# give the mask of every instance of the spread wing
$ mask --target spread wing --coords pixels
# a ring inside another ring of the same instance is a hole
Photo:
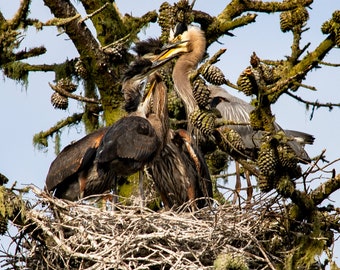
[[[94,157],[93,153],[98,147],[103,136],[107,132],[108,128],[103,128],[87,135],[81,139],[67,146],[63,149],[52,163],[49,169],[48,174],[46,178],[46,187],[48,191],[54,190],[57,186],[93,161]]]

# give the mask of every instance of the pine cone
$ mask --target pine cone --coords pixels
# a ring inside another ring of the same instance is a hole
[[[225,126],[221,127],[220,126],[219,130],[222,135],[226,145],[228,149],[227,152],[230,153],[236,150],[242,153],[245,151],[245,145],[242,138],[238,132]]]
[[[171,118],[180,119],[184,118],[185,116],[185,109],[182,101],[173,90],[168,93],[168,105],[169,115]]]
[[[301,168],[298,164],[298,160],[295,153],[291,147],[289,145],[285,144],[281,144],[277,147],[279,160],[280,161],[281,169],[291,178],[296,178],[300,177],[302,172]]]
[[[336,45],[340,47],[340,30],[337,29],[336,33],[335,38]]]
[[[75,71],[81,78],[86,79],[87,79],[89,75],[84,63],[83,62],[82,60],[78,59],[78,60],[75,64],[74,69],[75,67]]]
[[[261,130],[263,127],[263,123],[260,110],[256,109],[252,110],[249,115],[250,119],[250,123],[253,129],[256,130]]]
[[[285,11],[280,14],[280,27],[283,33],[284,32],[291,31],[295,25],[304,25],[309,18],[309,14],[307,10],[304,6],[301,6],[291,11]]]
[[[260,67],[262,71],[262,75],[263,79],[264,80],[266,84],[270,84],[274,83],[274,73],[272,68],[268,65],[262,63],[261,62]]]
[[[292,148],[289,146],[285,144],[281,144],[277,147],[279,159],[282,168],[284,168],[291,169],[296,168],[297,164],[298,161],[294,152]]]
[[[71,93],[75,91],[77,89],[77,85],[73,84],[71,80],[68,78],[61,78],[61,79],[57,81],[56,87],[58,87],[66,91]]]
[[[202,110],[198,109],[194,111],[189,115],[189,119],[194,126],[200,130],[203,134],[207,135],[211,135],[213,132],[215,128],[215,122],[216,116],[213,112],[206,110]]]
[[[262,143],[259,153],[258,157],[257,162],[260,172],[259,182],[263,187],[263,191],[268,191],[273,188],[275,184],[275,180],[279,164],[275,151],[269,143],[265,142],[266,143]]]
[[[201,107],[204,107],[208,105],[210,100],[210,92],[209,88],[206,85],[203,79],[199,78],[197,78],[193,83],[193,94],[197,104]]]
[[[105,53],[113,57],[113,59],[117,60],[122,58],[123,54],[124,48],[122,44],[121,44],[118,43],[111,47],[108,47],[103,50],[104,52]]]
[[[211,65],[207,65],[203,70],[201,73],[205,80],[206,80],[210,83],[216,85],[220,85],[228,83],[223,73],[218,67]]]
[[[8,183],[9,179],[4,175],[0,173],[0,186],[5,184]]]
[[[340,23],[340,10],[335,10],[337,11],[334,11],[332,15],[332,19],[337,23]]]
[[[8,220],[7,217],[3,217],[0,213],[0,235],[4,235],[7,231]]]
[[[292,30],[294,26],[293,22],[292,21],[292,15],[291,11],[285,11],[280,14],[280,27],[282,32],[286,32]]]
[[[327,21],[323,23],[321,27],[321,30],[323,34],[330,34],[332,30],[332,25],[330,21]]]
[[[263,192],[267,192],[271,191],[274,187],[273,183],[269,177],[262,175],[260,175],[257,180],[257,182],[259,189]]]
[[[175,18],[174,9],[169,3],[165,2],[159,7],[158,23],[160,25],[162,33],[161,34],[161,38],[162,42],[167,42],[169,37],[170,28],[174,25],[174,18],[173,20],[174,16]]]
[[[59,94],[58,92],[54,92],[51,96],[51,102],[54,108],[65,110],[68,108],[68,98]]]
[[[292,11],[292,23],[295,25],[304,25],[309,18],[309,14],[307,10],[304,6],[299,6],[301,7],[298,7]]]
[[[171,19],[174,12],[174,10],[172,6],[167,2],[163,2],[160,7],[159,10],[158,20],[158,24],[163,28],[169,28],[170,26],[169,22],[170,22]]]
[[[251,67],[248,67],[242,72],[238,79],[237,84],[242,92],[246,95],[249,96],[253,94],[257,94],[258,90],[258,87]]]

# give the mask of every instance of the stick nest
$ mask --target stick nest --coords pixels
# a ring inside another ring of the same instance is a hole
[[[266,214],[269,205],[273,206],[273,200],[260,198],[254,202],[254,206],[246,210],[227,204],[190,212],[190,205],[180,212],[172,211],[155,212],[139,205],[132,206],[114,205],[114,209],[105,209],[98,207],[93,203],[78,203],[57,199],[33,187],[34,192],[38,198],[37,205],[27,212],[30,223],[23,227],[23,232],[34,228],[29,235],[20,239],[20,248],[12,262],[6,261],[11,265],[24,265],[30,269],[171,269],[211,269],[219,254],[223,254],[225,260],[230,260],[234,263],[242,264],[251,268],[260,266],[264,267],[272,264],[268,255],[259,241],[272,225]],[[235,262],[235,258],[239,258],[239,262]]]

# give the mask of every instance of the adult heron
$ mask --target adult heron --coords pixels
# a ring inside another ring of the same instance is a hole
[[[197,105],[193,93],[193,89],[189,75],[196,70],[198,65],[202,60],[206,50],[206,39],[204,33],[199,27],[193,26],[188,27],[180,24],[176,29],[176,34],[175,41],[180,41],[177,46],[171,45],[173,47],[164,53],[159,59],[163,59],[177,55],[179,56],[173,70],[172,76],[175,87],[175,89],[185,105],[188,118],[193,113]],[[257,132],[251,127],[249,114],[255,107],[238,98],[230,94],[224,88],[214,85],[209,86],[211,100],[219,98],[219,102],[216,107],[225,121],[231,121],[237,123],[245,123],[248,125],[229,125],[227,127],[236,131],[241,137],[246,149],[250,150],[251,152],[258,151],[261,145],[263,132]],[[310,143],[314,140],[313,136],[305,133],[298,133],[294,131],[286,131],[285,136],[293,138],[287,143],[301,162],[309,162],[310,158],[303,148],[303,144],[300,143],[294,138],[303,137],[303,143]],[[236,192],[238,195],[240,188],[240,177],[236,178]],[[277,123],[274,123],[276,131],[282,130]],[[248,195],[253,194],[250,189]],[[250,183],[248,178],[248,184]]]

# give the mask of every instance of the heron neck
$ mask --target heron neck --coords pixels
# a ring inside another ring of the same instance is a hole
[[[186,58],[180,57],[177,61],[174,67],[173,72],[173,79],[175,87],[175,90],[181,99],[184,104],[186,111],[187,116],[195,110],[196,102],[193,95],[192,88],[189,78],[190,73],[196,69],[198,62],[193,61]]]
[[[196,104],[196,102],[194,98],[191,84],[189,76],[194,70],[196,70],[198,65],[203,58],[206,48],[206,40],[203,31],[195,29],[189,38],[190,42],[188,46],[188,52],[181,55],[178,59],[174,67],[173,72],[173,78],[175,89],[185,105],[187,116],[194,111]]]
[[[169,121],[168,112],[168,103],[167,90],[166,86],[162,80],[162,78],[157,74],[155,74],[156,86],[153,93],[154,99],[153,101],[154,111],[159,120],[161,124],[159,128],[159,132],[158,133],[163,144],[166,140],[169,129],[169,125],[170,125]]]

